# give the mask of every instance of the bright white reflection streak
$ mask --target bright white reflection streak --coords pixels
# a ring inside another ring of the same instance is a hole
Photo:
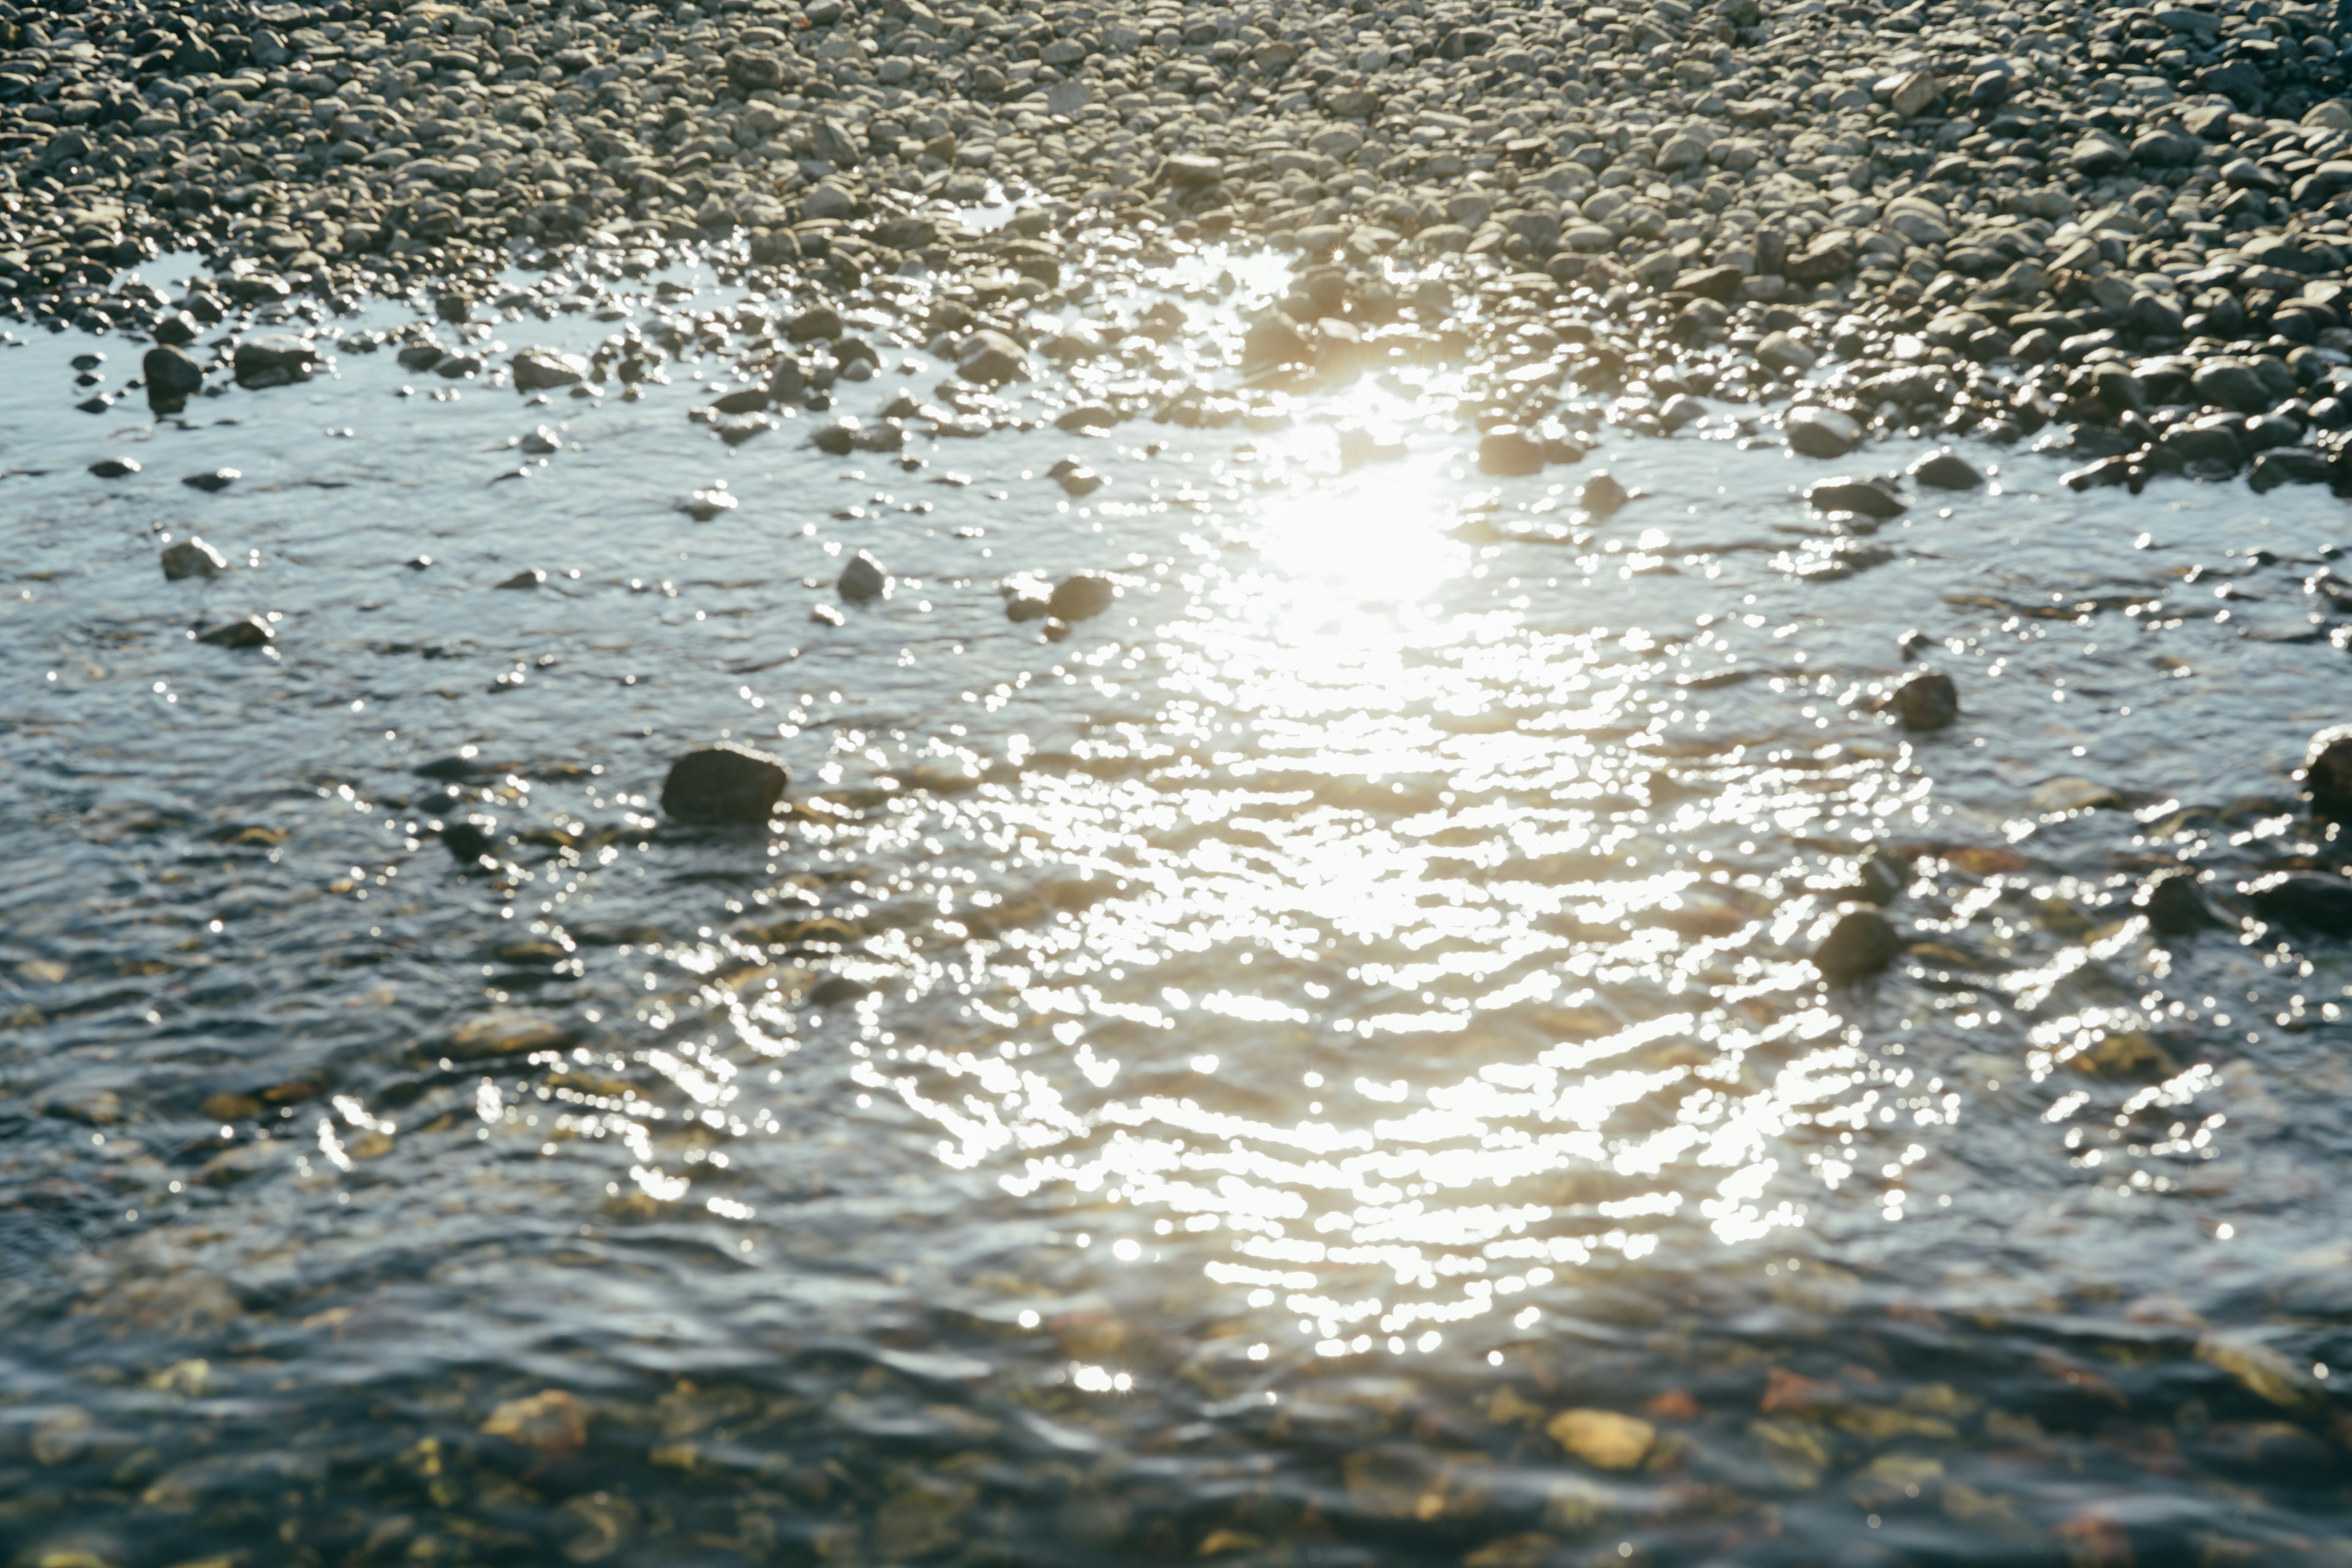
[[[1699,1227],[1731,1244],[1803,1224],[1791,1129],[1865,1124],[1868,1058],[1837,1019],[1746,950],[1769,925],[1673,860],[1693,834],[1760,837],[1828,786],[1871,795],[1877,780],[1789,779],[1751,768],[1653,820],[1625,795],[1655,764],[1595,733],[1623,725],[1660,647],[1649,633],[1544,631],[1495,610],[1449,619],[1436,602],[1479,554],[1448,534],[1461,479],[1431,450],[1339,473],[1330,426],[1304,425],[1260,449],[1297,480],[1251,515],[1257,561],[1220,561],[1198,580],[1204,614],[1169,625],[1153,742],[1193,747],[1201,773],[1156,790],[1064,773],[990,803],[1013,837],[1030,836],[1125,889],[1045,935],[1012,941],[992,963],[1013,977],[964,1015],[1003,1049],[914,1048],[902,1067],[860,1064],[859,1084],[892,1093],[949,1133],[940,1157],[957,1167],[1018,1164],[1001,1184],[1017,1197],[1061,1187],[1116,1234],[1119,1205],[1153,1239],[1112,1244],[1119,1263],[1148,1268],[1171,1247],[1323,1354],[1433,1351],[1449,1326],[1495,1315],[1525,1331],[1544,1314],[1528,1297],[1610,1253],[1629,1263]],[[1844,1167],[1811,1155],[1813,1191]],[[1106,1369],[1078,1367],[1079,1387],[1109,1386]]]

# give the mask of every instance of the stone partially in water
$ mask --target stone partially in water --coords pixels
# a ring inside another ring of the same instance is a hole
[[[2209,911],[2198,887],[2198,874],[2186,867],[2158,870],[2136,894],[2132,902],[2145,913],[2151,931],[2167,937],[2185,936],[2218,923]]]
[[[1579,490],[1579,505],[1594,519],[1604,519],[1612,515],[1633,499],[1631,493],[1606,469],[1591,475]]]
[[[1540,472],[1546,464],[1542,443],[1517,426],[1506,425],[1486,431],[1481,439],[1477,460],[1481,471],[1501,477],[1527,476]]]
[[[1835,410],[1812,405],[1791,409],[1782,422],[1790,448],[1802,456],[1828,459],[1841,458],[1854,450],[1864,440],[1863,427],[1851,417]]]
[[[1902,952],[1902,942],[1886,917],[1872,907],[1848,908],[1812,952],[1811,961],[1830,986],[1845,986],[1885,971]]]
[[[1566,1452],[1595,1468],[1607,1470],[1631,1470],[1646,1458],[1656,1439],[1655,1426],[1645,1420],[1614,1412],[1591,1408],[1563,1410],[1547,1424],[1545,1430]]]
[[[779,758],[735,743],[724,742],[679,756],[671,765],[664,784],[660,804],[665,814],[679,820],[726,823],[765,824],[789,781],[788,772]]]
[[[184,476],[181,481],[184,485],[209,493],[219,493],[242,478],[241,471],[232,468],[222,468]]]
[[[1820,481],[1804,492],[1809,504],[1825,514],[1842,512],[1883,521],[1897,517],[1907,510],[1906,505],[1880,484],[1867,479],[1836,479]]]
[[[89,471],[94,476],[103,479],[112,479],[134,475],[141,471],[142,465],[135,459],[124,458],[110,458],[98,460],[89,465]]]
[[[197,640],[212,646],[237,649],[267,647],[274,642],[274,630],[258,616],[249,616],[210,629],[198,635]]]
[[[310,341],[291,333],[270,333],[242,340],[233,353],[233,372],[237,383],[252,390],[285,384],[310,377],[316,362],[316,348]]]
[[[2312,736],[2299,776],[2316,810],[2327,815],[2352,814],[2352,723],[2325,729]]]
[[[2336,875],[2282,871],[2264,876],[2242,885],[2241,890],[2256,914],[2266,922],[2315,935],[2336,938],[2352,936],[2352,881]]]
[[[1974,467],[1954,454],[1946,451],[1931,455],[1911,465],[1907,471],[1916,483],[1927,488],[1951,490],[1967,490],[1983,485],[1984,478]]]
[[[216,549],[200,538],[193,536],[165,547],[161,553],[162,569],[167,581],[178,581],[192,577],[214,578],[229,570],[229,563]]]
[[[519,392],[527,393],[577,384],[585,381],[589,371],[588,363],[580,356],[541,348],[525,348],[514,355],[511,364],[513,383]]]
[[[1959,712],[1956,686],[1948,675],[1939,671],[1920,671],[1904,679],[1887,698],[1885,705],[1908,730],[1926,731],[1940,730],[1954,722]]]
[[[719,481],[709,487],[692,491],[677,504],[677,510],[698,521],[708,521],[726,511],[733,510],[739,503],[738,498],[727,489],[725,481]]]
[[[192,357],[175,346],[160,346],[148,350],[142,359],[142,370],[151,407],[159,412],[172,412],[184,405],[187,400],[201,392],[204,382],[203,370]]]
[[[958,359],[957,374],[963,380],[985,385],[996,385],[1029,378],[1030,367],[1024,352],[1017,342],[1003,332],[989,329],[973,333]]]
[[[1108,609],[1117,596],[1118,589],[1108,577],[1097,574],[1076,574],[1066,578],[1053,589],[1046,605],[1048,614],[1066,622],[1075,622],[1092,617]]]
[[[865,603],[887,595],[890,589],[891,578],[881,563],[867,552],[861,550],[845,565],[837,581],[836,587],[841,597],[852,603]]]
[[[495,819],[478,815],[446,822],[439,835],[445,847],[457,860],[471,866],[495,855],[496,842],[492,835],[496,826]]]

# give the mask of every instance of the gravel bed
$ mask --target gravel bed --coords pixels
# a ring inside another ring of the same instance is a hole
[[[424,4],[0,10],[0,185],[8,205],[0,283],[20,314],[181,342],[262,316],[302,331],[372,295],[415,293],[453,322],[547,306],[495,280],[512,265],[646,273],[685,247],[720,258],[770,309],[699,324],[790,398],[860,317],[955,357],[975,384],[1003,384],[1104,352],[1040,313],[1123,298],[1169,259],[1208,245],[1294,252],[1297,288],[1252,320],[1227,384],[1282,385],[1432,363],[1468,366],[1487,466],[1506,473],[1579,456],[1592,424],[1784,438],[1831,459],[1892,428],[2063,442],[2085,458],[2073,483],[2142,485],[2157,474],[2351,485],[2345,269],[2352,241],[2352,117],[2326,10],[2268,0],[2147,9],[2027,4],[1540,5],[1430,4],[1014,8],[905,0],[724,0],[718,5]],[[202,250],[217,276],[180,300],[110,281],[126,264],[180,247]],[[304,374],[309,356],[219,343],[209,363],[250,381]],[[1011,223],[971,233],[961,213],[1010,203]],[[1160,413],[1189,393],[1172,374],[1149,401]]]

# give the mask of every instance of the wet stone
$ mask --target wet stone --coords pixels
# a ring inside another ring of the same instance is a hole
[[[881,563],[868,552],[860,549],[845,565],[837,579],[836,588],[842,599],[853,603],[866,603],[888,595],[892,580]]]
[[[271,626],[258,616],[246,616],[198,633],[197,640],[215,647],[236,649],[245,649],[268,647],[275,641],[275,633]]]
[[[2145,914],[2151,931],[2164,937],[2183,937],[2218,923],[2210,913],[2199,889],[2198,873],[2185,867],[2156,872],[2135,894],[2133,901]]]
[[[1908,507],[1881,483],[1873,480],[1838,479],[1820,482],[1809,488],[1804,497],[1814,509],[1825,513],[1846,513],[1883,521],[1902,515]]]
[[[1984,477],[1969,462],[1946,450],[1920,459],[1906,470],[1915,482],[1925,488],[1957,491],[1976,489],[1984,484]]]
[[[1920,731],[1938,731],[1949,726],[1958,716],[1959,707],[1956,685],[1948,675],[1939,671],[1918,671],[1903,679],[1889,696],[1885,706],[1894,712],[1906,729]]]
[[[1904,945],[1890,921],[1874,908],[1858,907],[1843,910],[1811,954],[1811,961],[1826,983],[1835,988],[1849,985],[1882,972],[1900,955]]]
[[[2352,813],[2352,723],[2324,729],[2312,736],[2299,777],[2317,811],[2326,814]]]
[[[243,477],[240,470],[231,468],[222,468],[185,476],[181,481],[184,485],[209,493],[216,493],[226,489]]]
[[[161,552],[161,566],[166,580],[178,581],[192,577],[214,578],[230,570],[228,562],[215,548],[200,538],[192,537],[167,545]]]
[[[565,387],[583,383],[589,373],[588,362],[577,355],[540,348],[528,348],[517,353],[510,362],[513,383],[518,391],[527,393]]]
[[[1118,595],[1118,588],[1108,577],[1095,574],[1076,574],[1066,578],[1053,588],[1045,607],[1050,615],[1064,621],[1072,623],[1098,616],[1109,608]]]
[[[142,466],[135,459],[121,458],[109,458],[89,464],[89,472],[101,479],[120,479],[139,473]]]
[[[1546,462],[1542,443],[1517,426],[1502,426],[1487,431],[1480,440],[1477,461],[1482,472],[1501,477],[1525,476],[1540,472]]]
[[[204,372],[194,360],[180,349],[168,343],[148,350],[142,358],[142,370],[151,405],[160,411],[175,410],[204,389]]]
[[[1837,411],[1816,405],[1806,405],[1790,410],[1782,423],[1791,449],[1803,456],[1832,460],[1845,456],[1863,444],[1864,434],[1861,426],[1850,416]]]
[[[742,745],[724,742],[682,755],[673,763],[666,777],[660,798],[664,814],[678,820],[713,823],[765,824],[788,784],[788,772],[780,759]]]
[[[1594,519],[1605,519],[1613,515],[1633,499],[1631,493],[1609,471],[1601,470],[1591,474],[1580,488],[1577,503]]]
[[[2306,934],[2333,938],[2352,937],[2352,880],[2334,874],[2275,872],[2243,884],[2241,890],[2252,911],[2266,923]]]

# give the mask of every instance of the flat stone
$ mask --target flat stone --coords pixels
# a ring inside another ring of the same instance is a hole
[[[685,821],[749,824],[765,824],[790,780],[782,760],[738,743],[722,742],[681,755],[669,767],[661,794],[661,807],[666,816]]]
[[[1791,408],[1783,419],[1783,428],[1791,449],[1801,456],[1832,460],[1848,455],[1861,445],[1865,435],[1861,425],[1844,413],[1815,405]]]

